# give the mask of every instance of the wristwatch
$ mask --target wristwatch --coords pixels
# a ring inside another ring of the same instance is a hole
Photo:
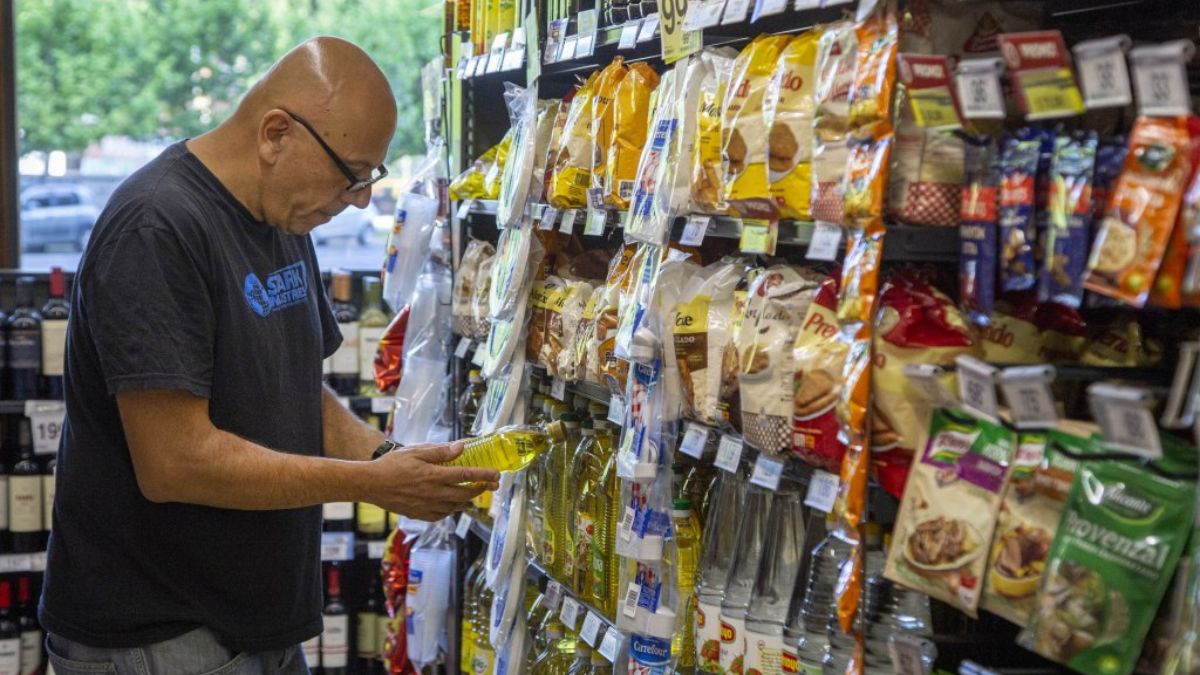
[[[375,450],[372,456],[372,460],[376,460],[395,449],[402,447],[402,445],[390,440],[384,440]]]

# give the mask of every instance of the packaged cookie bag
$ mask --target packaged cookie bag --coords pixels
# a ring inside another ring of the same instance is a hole
[[[848,98],[855,72],[855,58],[858,42],[854,25],[849,22],[837,22],[827,27],[819,39],[815,65],[815,110],[814,114],[811,211],[814,219],[834,223],[842,223],[844,219],[842,197],[848,153],[847,145],[849,106]]]
[[[720,403],[723,352],[733,339],[731,321],[735,291],[745,266],[732,260],[722,260],[700,270],[689,294],[685,294],[678,304],[673,334],[675,355],[683,384],[683,410],[686,417],[714,426],[721,422]]]
[[[786,36],[760,35],[744,48],[735,61],[730,79],[722,104],[722,150],[724,197],[729,206],[741,216],[772,219],[777,218],[775,206],[770,193],[767,171],[767,133],[763,113],[763,102],[773,70],[783,50],[792,38]]]
[[[603,171],[604,204],[619,209],[628,209],[633,197],[639,160],[647,140],[652,95],[660,80],[659,75],[645,63],[637,62],[630,66],[627,73],[617,86],[614,100],[610,107],[613,114],[612,132],[609,138],[604,164],[597,168]]]
[[[794,406],[794,381],[795,373],[793,347],[802,322],[822,277],[808,269],[789,266],[774,266],[765,270],[750,287],[747,311],[738,337],[740,365],[738,377],[741,396],[742,430],[746,443],[761,452],[776,456],[792,448],[792,418]]]
[[[1014,448],[1013,432],[1004,426],[963,412],[939,408],[934,410],[920,455],[915,459],[901,502],[884,573],[886,578],[949,604],[976,618],[983,585],[983,575]]]
[[[770,191],[781,218],[810,219],[812,144],[815,88],[814,73],[816,53],[821,31],[814,29],[802,33],[793,39],[783,51],[771,77],[764,103],[765,125],[768,131],[767,162]]]
[[[468,336],[472,334],[471,324],[473,320],[471,302],[476,284],[480,282],[479,269],[482,261],[494,255],[495,250],[493,245],[486,241],[471,239],[466,248],[454,278],[452,308],[452,325],[454,333],[461,336]]]
[[[591,127],[593,94],[598,76],[594,72],[577,91],[571,101],[557,145],[552,149],[551,163],[553,167],[547,197],[550,204],[558,209],[581,208],[586,207],[586,191],[592,186],[593,148]]]
[[[736,53],[728,48],[707,48],[699,54],[700,71],[696,76],[698,94],[693,103],[696,120],[694,135],[686,137],[691,145],[691,169],[690,192],[691,210],[699,213],[724,214],[729,209],[723,201],[724,185],[724,170],[722,164],[722,103],[732,70]]]
[[[837,303],[841,271],[835,269],[822,281],[797,333],[793,354],[794,361],[793,452],[807,463],[832,473],[838,473],[846,447],[839,434],[836,404],[841,391],[842,377],[848,346],[838,339]]]

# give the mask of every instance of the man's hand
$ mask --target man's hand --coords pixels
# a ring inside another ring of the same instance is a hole
[[[499,476],[494,469],[441,466],[462,453],[462,442],[450,444],[428,444],[395,450],[370,463],[372,480],[368,488],[371,497],[368,501],[386,510],[420,520],[435,521],[463,508],[473,498],[484,491],[497,489]]]

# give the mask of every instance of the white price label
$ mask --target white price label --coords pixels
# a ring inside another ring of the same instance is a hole
[[[0,573],[4,573],[25,572],[30,570],[32,566],[32,561],[30,555],[26,554],[11,554],[7,555],[0,555]]]
[[[820,8],[822,0],[795,0],[793,7],[794,11],[802,11]]]
[[[638,582],[634,581],[629,583],[625,596],[622,609],[622,613],[627,617],[632,619],[637,617],[638,604],[641,592],[641,587]]]
[[[1089,386],[1088,391],[1094,416],[1098,422],[1106,441],[1118,449],[1152,459],[1156,459],[1162,456],[1161,442],[1155,420],[1151,410],[1153,401],[1149,392],[1133,387],[1098,383]]]
[[[477,55],[472,57],[467,69],[466,73],[468,77],[475,77],[483,74],[486,68],[487,59],[486,55]]]
[[[638,32],[642,22],[636,19],[626,22],[622,28],[618,45],[618,50],[625,50],[634,48],[637,42]]]
[[[929,364],[909,364],[903,367],[904,374],[908,379],[910,384],[920,392],[930,404],[936,407],[952,407],[957,405],[958,401],[946,388],[939,379],[942,374],[942,368]]]
[[[556,611],[563,598],[563,586],[556,581],[552,580],[548,580],[544,597],[545,606],[548,613],[552,613]]]
[[[337,399],[339,404],[343,407],[350,409],[350,398],[345,396],[338,396]]]
[[[456,66],[456,77],[460,80],[466,79],[468,75],[468,67],[470,63],[470,57],[464,54],[459,60]]]
[[[509,33],[501,33],[494,38],[487,60],[486,72],[491,73],[499,72],[503,63],[504,55],[509,36]]]
[[[455,356],[458,358],[465,358],[470,349],[471,341],[469,338],[464,337],[460,339],[455,351]]]
[[[744,22],[750,8],[750,0],[728,0],[725,5],[725,9],[722,17],[721,24],[726,25],[737,23]]]
[[[638,44],[650,41],[654,36],[658,30],[661,16],[657,13],[653,13],[645,17],[639,29],[637,40]]]
[[[576,52],[579,39],[579,35],[573,35],[565,38],[558,56],[558,61],[565,61],[574,59]]]
[[[486,346],[484,343],[480,343],[476,348],[472,356],[471,363],[482,368],[485,364],[486,354]]]
[[[721,469],[732,473],[736,472],[739,464],[743,448],[743,443],[741,439],[737,437],[729,435],[723,435],[719,444],[716,458],[714,462],[715,466]]]
[[[367,543],[367,553],[369,559],[377,560],[381,560],[384,556],[387,544],[386,540],[381,540],[377,541],[371,541]]]
[[[832,261],[836,259],[839,252],[843,233],[842,228],[837,224],[820,221],[816,221],[806,255],[807,260]]]
[[[610,627],[606,632],[602,641],[599,651],[602,656],[611,663],[615,663],[622,640],[622,634],[614,628]]]
[[[961,61],[956,71],[955,82],[959,104],[964,119],[1003,119],[1007,112],[999,77],[1000,68],[1002,64],[999,59],[973,59]]]
[[[30,554],[30,570],[34,572],[42,572],[46,570],[47,554],[45,551]]]
[[[559,377],[555,377],[552,381],[551,392],[551,396],[558,401],[564,401],[566,394],[566,381]]]
[[[777,491],[785,463],[781,460],[773,459],[760,454],[756,459],[750,481],[754,485],[773,491]]]
[[[833,509],[837,496],[840,484],[840,478],[836,475],[819,469],[814,471],[811,477],[805,499],[804,504],[825,513],[830,513]]]
[[[680,446],[680,451],[684,454],[692,457],[696,459],[701,459],[708,441],[709,434],[708,429],[701,425],[688,423],[688,427]]]
[[[578,214],[577,209],[568,209],[563,212],[559,230],[564,233],[569,234],[573,234],[574,228],[574,224]]]
[[[386,396],[380,396],[370,398],[370,408],[372,413],[377,414],[387,414],[391,412],[392,408],[393,399]]]
[[[321,561],[347,561],[354,559],[354,534],[350,532],[323,532],[321,536]]]
[[[1154,116],[1165,116],[1186,115],[1192,111],[1186,69],[1186,65],[1194,48],[1187,40],[1135,48],[1130,54],[1133,65],[1139,112],[1143,115]]]
[[[539,229],[544,230],[553,230],[559,215],[559,210],[553,207],[547,206],[540,217],[539,224]]]
[[[712,220],[711,216],[697,214],[689,216],[679,240],[680,244],[687,246],[701,246]]]
[[[512,48],[505,52],[502,63],[501,71],[509,71],[519,69],[523,64],[526,52],[523,44]]]
[[[588,236],[603,236],[607,220],[607,211],[600,209],[593,209],[588,211],[588,218],[584,230],[584,234]]]
[[[57,452],[65,416],[65,404],[61,401],[39,401],[26,401],[25,408],[25,415],[30,419],[30,427],[33,437],[34,453],[38,455],[51,455]]]
[[[594,52],[595,40],[595,33],[579,34],[574,54],[576,58],[584,58],[592,56]]]
[[[724,10],[725,0],[701,0],[695,3],[689,3],[688,10],[684,23],[684,29],[689,31],[702,29],[717,25]]]
[[[927,675],[930,671],[930,665],[924,657],[924,653],[932,653],[933,645],[928,640],[904,633],[896,633],[888,643],[888,651],[895,675]]]
[[[997,369],[973,357],[961,356],[956,359],[959,390],[960,398],[964,407],[991,420],[998,420],[998,404],[995,384]]]
[[[585,617],[580,633],[583,640],[590,646],[595,647],[599,633],[603,623],[599,616],[589,610]]]
[[[619,534],[622,540],[629,541],[632,539],[632,533],[633,523],[636,517],[636,513],[632,506],[626,506],[622,519],[619,525]]]
[[[472,522],[471,516],[464,512],[460,516],[454,533],[461,539],[465,539],[470,529]]]
[[[580,606],[574,598],[567,596],[563,598],[561,610],[559,616],[569,631],[574,631],[578,621],[578,614]]]
[[[460,220],[465,218],[469,213],[474,201],[469,199],[462,201],[456,213],[456,217]]]
[[[1050,387],[1055,375],[1054,366],[1042,365],[1040,366],[1025,366],[1008,368],[1000,373],[999,384],[1018,428],[1051,428],[1057,423],[1056,406]]]
[[[1132,97],[1125,52],[1131,42],[1128,36],[1120,35],[1078,43],[1073,49],[1076,56],[1076,64],[1086,107],[1090,109],[1124,106],[1132,102]]]
[[[623,400],[620,397],[612,396],[609,403],[609,407],[607,420],[619,426],[624,426],[624,413],[625,413]]]
[[[788,0],[758,0],[756,17],[762,17],[776,15],[782,13],[786,10],[788,4]]]
[[[575,55],[579,57],[591,56],[594,51],[599,18],[599,11],[595,9],[578,12],[576,18],[579,40]]]

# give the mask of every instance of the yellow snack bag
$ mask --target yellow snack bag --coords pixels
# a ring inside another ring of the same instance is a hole
[[[781,218],[810,219],[813,122],[815,108],[814,85],[816,52],[820,36],[819,30],[810,30],[795,37],[784,50],[771,76],[764,104],[765,125],[768,130],[767,163],[770,192]]]
[[[702,52],[700,58],[704,71],[700,78],[700,90],[697,98],[695,114],[697,119],[692,151],[691,210],[716,214],[726,213],[728,207],[721,201],[724,190],[724,176],[721,157],[722,143],[722,132],[721,105],[734,60],[733,52],[727,48],[717,49],[710,48]]]
[[[579,208],[586,206],[586,191],[591,184],[592,161],[591,116],[592,91],[598,76],[594,73],[577,91],[570,103],[564,127],[552,157],[553,170],[547,196],[550,204],[558,209]]]
[[[660,80],[659,75],[645,63],[638,62],[632,65],[617,87],[615,105],[609,106],[614,112],[613,131],[607,151],[604,175],[604,195],[606,204],[621,209],[628,208],[633,195],[635,179],[640,157],[647,138],[652,95]]]
[[[767,136],[763,113],[763,102],[773,70],[782,52],[791,40],[791,36],[761,35],[753,40],[736,58],[730,80],[722,104],[722,157],[724,173],[725,199],[731,208],[744,217],[774,219],[778,217],[770,192],[767,171]]]
[[[617,56],[611,63],[599,72],[592,93],[590,130],[592,147],[592,162],[593,174],[591,187],[603,189],[604,169],[607,164],[607,155],[612,137],[616,108],[613,104],[618,87],[628,72],[622,57]]]

